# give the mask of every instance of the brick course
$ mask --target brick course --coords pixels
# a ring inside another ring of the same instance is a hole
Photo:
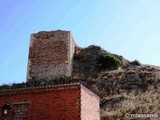
[[[11,120],[13,116],[14,111],[13,106],[16,105],[23,104],[23,103],[27,104],[28,114],[28,120],[99,120],[99,97],[98,97],[92,92],[82,85],[78,84],[67,84],[69,85],[45,86],[29,88],[19,89],[4,90],[0,91],[0,106],[3,106],[7,100],[9,102],[12,108],[9,116],[9,120]],[[0,115],[1,117],[1,113],[0,111]]]

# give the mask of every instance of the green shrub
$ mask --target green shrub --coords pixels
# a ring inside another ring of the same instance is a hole
[[[117,57],[116,56],[109,53],[108,54],[104,54],[99,57],[97,61],[98,69],[101,70],[110,69],[114,69],[119,68],[117,67],[121,64],[121,60]]]
[[[142,64],[137,60],[133,60],[135,61],[129,62],[133,65],[141,66],[140,65]]]

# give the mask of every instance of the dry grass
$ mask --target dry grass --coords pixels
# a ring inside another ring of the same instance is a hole
[[[122,93],[119,95],[112,96],[112,98],[115,97],[123,96],[125,99],[122,101],[116,104],[112,105],[107,105],[107,107],[103,109],[101,109],[101,118],[105,118],[109,120],[116,119],[118,120],[120,118],[127,119],[129,118],[125,118],[125,114],[128,113],[128,114],[133,113],[143,114],[146,113],[150,114],[155,113],[159,114],[160,117],[160,88],[157,89],[157,90],[153,88],[149,88],[146,92],[139,92],[133,91],[129,93],[126,92]],[[147,118],[152,120],[154,118]],[[103,99],[109,99],[107,98],[109,97],[105,98]]]

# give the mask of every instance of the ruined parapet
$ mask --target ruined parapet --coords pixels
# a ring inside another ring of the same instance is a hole
[[[58,31],[53,31],[47,32],[45,31],[34,34],[31,35],[31,37],[29,53],[28,67],[27,80],[51,80],[63,77],[65,76],[70,77],[72,74],[72,65],[73,57],[75,49],[75,43],[70,31],[66,31],[56,30]]]

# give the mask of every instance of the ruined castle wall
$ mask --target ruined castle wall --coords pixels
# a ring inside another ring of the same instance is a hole
[[[69,56],[68,69],[68,73],[72,73],[68,76],[72,76],[73,66],[73,59],[75,51],[76,44],[74,40],[74,39],[70,33],[69,47],[69,53],[68,51]]]
[[[27,79],[30,80],[50,80],[58,78],[65,76],[69,76],[68,77],[72,75],[72,62],[75,46],[75,42],[74,42],[70,32],[68,31],[63,31],[57,30],[59,31],[44,32],[40,32],[36,34],[33,34],[32,33],[31,38],[28,66],[28,72]]]

